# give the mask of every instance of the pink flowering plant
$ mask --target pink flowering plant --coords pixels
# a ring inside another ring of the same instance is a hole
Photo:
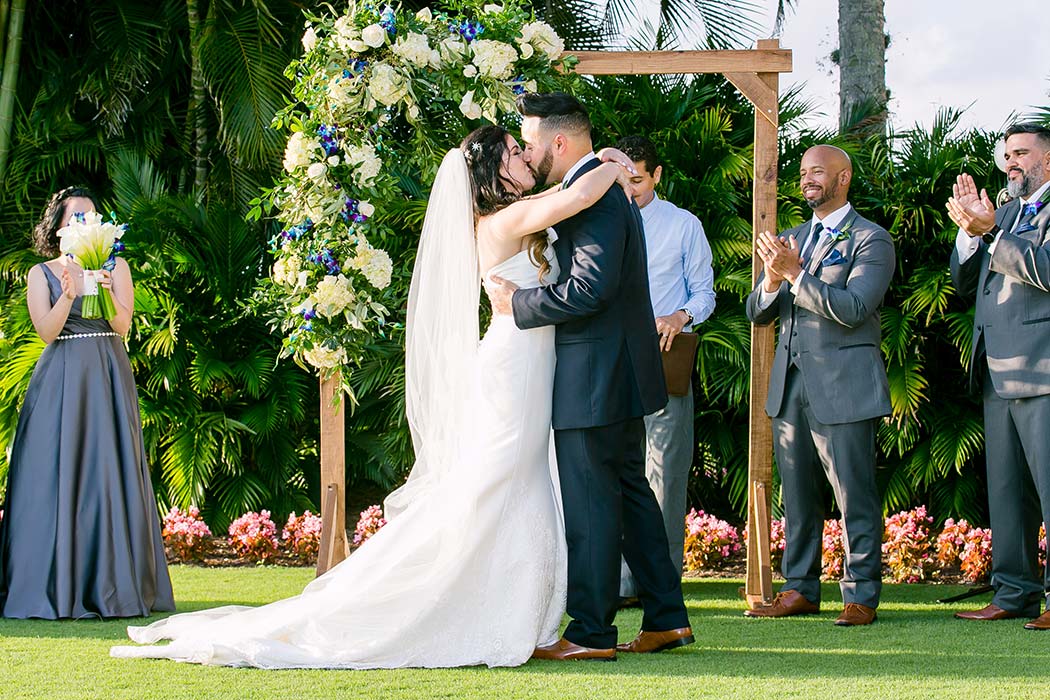
[[[252,561],[265,563],[277,554],[279,544],[276,535],[276,527],[267,509],[260,512],[252,512],[246,513],[232,523],[228,528],[229,542],[241,557]]]
[[[823,527],[822,546],[822,573],[825,579],[837,579],[842,576],[844,559],[843,531],[839,520],[826,520]]]
[[[1046,533],[1045,524],[1041,524],[1039,534],[1039,567],[1045,567],[1047,562],[1047,554]]]
[[[886,519],[882,547],[883,561],[890,571],[890,579],[895,582],[914,583],[926,580],[936,569],[936,559],[934,555],[935,536],[931,533],[932,517],[928,516],[925,506],[920,506],[912,510],[900,512]]]
[[[162,528],[162,536],[165,544],[179,561],[187,562],[202,559],[210,548],[210,538],[212,534],[208,526],[201,517],[199,509],[195,506],[191,506],[185,512],[176,507],[172,507],[163,519]]]
[[[290,513],[287,521],[282,531],[282,543],[286,552],[306,562],[311,562],[315,560],[319,551],[322,523],[320,516],[313,514],[308,510],[297,516],[295,512]]]
[[[353,544],[356,547],[362,544],[382,528],[387,522],[384,518],[381,506],[377,505],[372,505],[360,513],[359,519],[354,531]]]
[[[727,522],[705,512],[693,509],[686,517],[685,524],[684,565],[689,570],[699,570],[709,568],[724,561],[741,550],[741,539],[739,531]]]
[[[970,582],[976,582],[986,579],[990,573],[992,562],[992,538],[990,529],[980,528],[973,528],[965,535],[965,544],[960,554],[960,568],[965,579]]]
[[[972,528],[966,520],[962,519],[957,522],[949,517],[945,522],[941,532],[937,537],[935,547],[937,565],[942,568],[953,566],[958,560],[966,544],[966,537]]]

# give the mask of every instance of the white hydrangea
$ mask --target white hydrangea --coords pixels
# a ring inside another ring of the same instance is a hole
[[[404,78],[391,65],[384,63],[379,63],[374,66],[369,84],[369,90],[376,101],[388,107],[396,104],[408,94],[408,87]]]
[[[348,362],[348,357],[345,349],[341,347],[333,350],[322,345],[318,344],[311,349],[303,353],[303,357],[309,364],[318,369],[332,369]]]
[[[327,165],[323,163],[312,163],[307,170],[307,176],[316,181],[320,181],[324,179],[328,169]]]
[[[319,146],[316,141],[306,138],[305,134],[301,132],[294,132],[289,139],[286,149],[283,164],[286,171],[291,173],[298,169],[308,166],[312,161],[312,152],[318,150]]]
[[[373,147],[369,144],[364,144],[360,146],[350,146],[345,149],[345,162],[354,167],[354,179],[358,185],[366,187],[371,185],[376,177],[382,170],[382,160],[377,156]]]
[[[470,89],[463,97],[459,106],[460,111],[466,118],[474,120],[479,119],[482,114],[482,109],[480,105],[474,101],[474,91]]]
[[[327,90],[331,107],[335,112],[345,112],[359,108],[362,103],[363,93],[361,89],[362,82],[358,76],[345,77],[340,73],[329,81]]]
[[[558,59],[564,50],[564,42],[551,26],[542,21],[538,21],[527,24],[522,27],[522,35],[517,41],[521,44],[530,43],[535,49],[543,52],[552,60]]]
[[[472,45],[474,54],[473,63],[478,67],[479,73],[483,76],[499,79],[505,79],[511,77],[514,64],[518,57],[518,53],[513,47],[506,43],[493,40],[476,40]]]
[[[342,273],[337,276],[327,275],[321,280],[308,300],[318,314],[330,319],[342,313],[345,308],[356,301],[356,297],[351,287],[350,282]]]
[[[483,8],[483,13],[490,14],[497,14],[502,13],[504,9],[502,5],[496,4],[486,4]]]
[[[425,35],[413,32],[409,32],[408,34],[399,38],[392,49],[393,53],[403,59],[408,63],[419,68],[424,68],[430,64],[432,51]]]
[[[378,289],[384,289],[390,284],[392,273],[392,260],[386,251],[374,248],[363,240],[358,246],[356,256],[347,263],[350,269],[358,270],[362,273],[371,285]]]
[[[373,48],[380,48],[386,43],[388,34],[386,29],[376,23],[365,27],[361,32],[361,38],[364,43]]]
[[[276,260],[273,266],[272,279],[277,284],[293,288],[298,287],[299,277],[302,270],[302,260],[296,255],[281,256]]]

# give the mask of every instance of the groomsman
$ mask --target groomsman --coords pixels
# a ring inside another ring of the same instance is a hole
[[[662,176],[662,164],[654,144],[646,136],[634,135],[621,139],[615,146],[633,160],[637,172],[631,178],[634,199],[641,212],[646,249],[650,293],[662,350],[668,350],[678,333],[691,331],[711,315],[716,304],[713,286],[712,252],[700,221],[691,213],[657,196],[655,190]],[[662,511],[672,562],[678,572],[682,571],[684,543],[684,522],[687,504],[687,488],[694,450],[694,399],[690,388],[684,396],[669,395],[666,407],[645,417],[646,439],[646,475]],[[623,561],[620,586],[621,603],[628,603],[637,596],[637,586],[628,566]]]
[[[1050,243],[1047,239],[1050,195],[1050,129],[1032,123],[1012,125],[1006,132],[1006,170],[1011,201],[995,211],[984,189],[979,194],[970,174],[960,175],[947,205],[950,216],[961,228],[950,261],[953,280],[960,294],[976,300],[971,362],[971,379],[983,379],[984,422],[990,517],[993,543],[992,584],[994,591],[992,603],[980,610],[956,613],[956,617],[972,620],[993,620],[1039,616],[1023,626],[1035,630],[1050,630],[1050,611],[1040,615],[1042,597],[1050,595],[1050,570],[1037,571],[1039,521],[1050,522]]]
[[[881,505],[874,478],[876,421],[891,412],[885,368],[880,349],[880,306],[894,271],[895,255],[891,236],[881,227],[860,216],[847,202],[852,169],[848,154],[834,146],[820,145],[806,151],[800,167],[800,190],[815,216],[778,238],[766,230],[756,241],[756,254],[763,260],[764,270],[747,301],[747,315],[754,324],[767,324],[779,316],[779,335],[765,411],[772,419],[775,455],[782,482],[786,543],[782,569],[786,582],[771,606],[744,611],[750,617],[778,617],[819,612],[820,602],[821,544],[824,512],[820,481],[827,476],[842,514],[846,568],[840,586],[845,606],[835,625],[867,625],[875,620],[881,587]]]

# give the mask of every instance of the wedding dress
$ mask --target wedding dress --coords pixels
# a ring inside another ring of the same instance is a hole
[[[111,656],[161,658],[202,664],[275,668],[396,668],[400,667],[513,666],[526,662],[536,646],[555,642],[565,605],[566,571],[564,529],[551,436],[551,400],[555,360],[553,327],[520,331],[509,316],[496,316],[479,345],[477,337],[478,266],[464,156],[457,149],[446,155],[431,195],[410,295],[406,366],[407,404],[418,459],[407,484],[389,499],[390,522],[342,563],[308,585],[300,595],[257,608],[231,606],[175,615],[145,627],[128,627],[129,637],[140,644],[172,639],[168,645],[113,647]],[[524,287],[540,286],[537,268],[524,250],[489,271]],[[559,271],[551,246],[545,254],[551,266],[542,283],[553,283]],[[460,342],[458,355],[449,345]]]

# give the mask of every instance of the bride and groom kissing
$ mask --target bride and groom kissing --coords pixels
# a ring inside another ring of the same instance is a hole
[[[374,668],[520,665],[530,658],[554,660],[615,660],[617,652],[653,653],[694,642],[658,504],[644,475],[644,415],[660,409],[667,400],[649,290],[640,212],[625,192],[631,160],[614,149],[592,152],[590,120],[584,107],[571,95],[525,94],[519,99],[524,147],[499,126],[480,127],[445,155],[432,188],[411,284],[406,325],[406,408],[417,459],[408,481],[385,501],[388,524],[345,561],[308,585],[300,595],[258,608],[231,606],[180,614],[127,632],[138,643],[172,640],[167,646],[113,647],[113,656],[167,658],[198,663],[269,668]],[[618,607],[621,553],[637,580],[643,610],[642,629],[633,641],[618,645],[614,618]],[[490,327],[479,341],[478,306],[483,278],[493,311]],[[525,197],[535,185],[563,184]],[[558,631],[564,612],[572,619],[559,639]]]

